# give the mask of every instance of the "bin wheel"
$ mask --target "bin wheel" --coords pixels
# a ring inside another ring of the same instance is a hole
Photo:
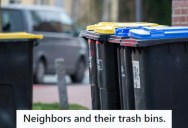
[[[35,78],[34,76],[35,83],[40,84],[44,83],[44,77],[46,72],[46,68],[44,62],[41,60],[40,59],[36,66],[38,67],[36,67]]]
[[[85,61],[82,59],[80,59],[77,64],[75,73],[71,75],[70,76],[73,83],[79,82],[83,82],[81,81],[83,80],[86,67]]]

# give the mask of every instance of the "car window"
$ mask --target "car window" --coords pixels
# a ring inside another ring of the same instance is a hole
[[[64,33],[70,33],[70,34],[74,32],[73,25],[72,26],[72,21],[65,13],[61,13],[60,16],[61,23],[63,24],[64,29]]]
[[[24,28],[23,23],[24,25],[23,21],[24,23],[23,18],[23,16],[21,12],[22,11],[16,10],[2,10],[2,31],[5,32],[15,32],[24,31]]]
[[[61,13],[53,11],[31,11],[32,18],[33,24],[33,30],[35,31],[52,32],[70,33],[74,32],[73,31],[72,23],[71,19],[67,16]]]

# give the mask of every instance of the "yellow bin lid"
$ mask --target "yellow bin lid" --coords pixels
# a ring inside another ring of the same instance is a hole
[[[87,26],[86,30],[90,30],[91,31],[95,30],[95,28],[100,27],[109,26],[110,25],[114,25],[118,23],[112,22],[100,22],[97,24]]]
[[[0,33],[0,39],[43,39],[43,35],[39,35],[31,34],[24,32],[18,32],[14,33]]]
[[[106,26],[102,26],[94,28],[94,32],[101,34],[114,34],[115,33],[115,29],[119,27],[119,28],[122,27],[134,27],[143,26],[147,26],[151,27],[160,26],[158,24],[152,23],[138,22],[132,22],[128,23],[117,23],[110,25]]]

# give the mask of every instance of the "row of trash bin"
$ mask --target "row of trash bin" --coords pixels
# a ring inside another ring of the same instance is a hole
[[[180,126],[183,128],[187,128],[188,124],[186,120],[188,120],[188,46],[188,27],[173,27],[160,25],[152,23],[141,23],[143,22],[127,23],[102,22],[97,24],[88,26],[87,29],[81,32],[81,36],[87,40],[88,40],[89,50],[89,70],[92,98],[92,109],[97,110],[173,110],[173,128],[177,128]]]

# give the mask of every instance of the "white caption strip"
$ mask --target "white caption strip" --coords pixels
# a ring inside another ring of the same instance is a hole
[[[135,111],[131,110],[130,111],[126,110],[102,110],[104,111],[96,110],[95,111],[89,110],[18,110],[17,113],[17,128],[172,128],[172,111],[170,110],[133,110]]]

